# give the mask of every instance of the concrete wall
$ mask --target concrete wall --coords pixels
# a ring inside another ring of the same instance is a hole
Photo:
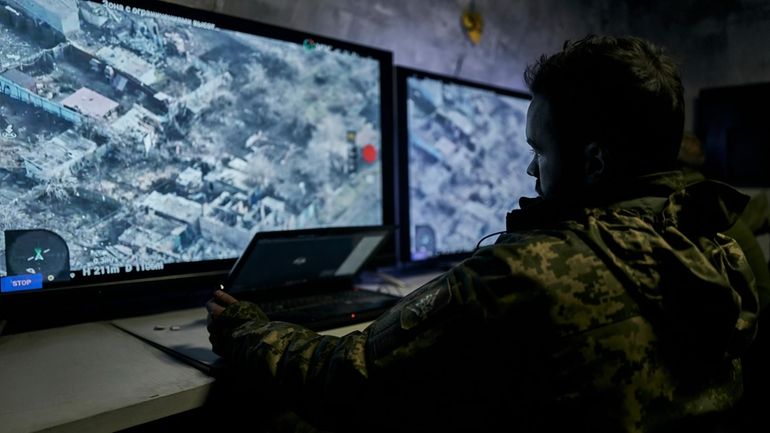
[[[666,47],[681,63],[688,105],[687,128],[692,129],[693,121],[692,106],[700,88],[753,82],[770,81],[770,50],[764,49],[765,41],[770,41],[770,2],[759,0],[650,0],[643,2],[628,0],[588,0],[574,1],[552,0],[478,0],[475,5],[485,18],[485,27],[481,43],[474,47],[463,35],[460,25],[460,13],[470,0],[167,0],[175,3],[247,18],[393,51],[396,64],[413,67],[514,89],[525,89],[522,78],[525,67],[541,54],[558,51],[566,39],[576,39],[589,33],[642,36]]]

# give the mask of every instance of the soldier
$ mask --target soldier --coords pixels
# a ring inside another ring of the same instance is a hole
[[[724,234],[736,240],[746,256],[754,275],[760,303],[760,311],[764,310],[770,302],[770,269],[756,237],[768,232],[767,224],[770,220],[768,212],[767,196],[762,192],[752,196],[740,217],[733,226],[726,230]],[[686,181],[694,183],[704,180],[704,176],[701,171],[705,162],[705,155],[703,146],[697,136],[690,132],[686,132],[683,136],[678,158],[683,167],[682,168]]]
[[[255,392],[282,399],[317,427],[341,431],[618,432],[709,431],[719,428],[742,393],[740,354],[754,338],[758,302],[751,271],[737,243],[719,233],[734,223],[748,199],[728,186],[706,180],[689,184],[675,167],[683,126],[683,90],[676,66],[660,49],[642,39],[588,36],[551,56],[542,56],[524,76],[534,96],[528,112],[527,135],[534,156],[527,172],[535,178],[539,198],[521,200],[521,209],[508,214],[507,231],[496,242],[408,296],[365,329],[339,338],[319,335],[298,325],[270,321],[258,307],[217,291],[209,304],[211,341],[215,351],[232,362],[234,371],[254,386]]]
[[[741,248],[753,273],[758,294],[760,310],[757,333],[753,344],[742,356],[742,370],[744,381],[744,395],[736,411],[736,416],[740,421],[740,425],[735,428],[743,431],[752,431],[752,426],[765,418],[766,404],[765,392],[770,386],[770,372],[767,367],[770,363],[770,345],[767,330],[768,317],[766,308],[770,302],[770,270],[756,237],[766,232],[767,216],[767,196],[763,193],[753,195],[740,216],[731,227],[723,233],[736,241]],[[701,171],[706,161],[704,148],[697,136],[690,132],[684,133],[678,157],[687,183],[701,182],[705,177]]]

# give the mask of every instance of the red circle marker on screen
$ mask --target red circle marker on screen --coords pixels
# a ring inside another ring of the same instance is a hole
[[[363,147],[362,154],[364,161],[370,164],[374,163],[377,158],[377,150],[372,144],[368,144]]]

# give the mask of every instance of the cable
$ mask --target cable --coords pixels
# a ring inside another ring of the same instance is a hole
[[[396,287],[402,289],[407,287],[405,283],[399,279],[381,271],[378,271],[374,273],[383,280],[391,285]]]
[[[479,249],[482,242],[486,239],[496,235],[500,235],[504,233],[506,233],[506,231],[500,231],[498,232],[497,232],[486,235],[479,240],[474,250],[474,252],[478,250]]]

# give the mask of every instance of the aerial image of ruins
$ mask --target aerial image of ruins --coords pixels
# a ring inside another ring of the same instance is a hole
[[[470,252],[484,235],[505,230],[505,214],[518,206],[518,199],[523,196],[535,197],[535,179],[525,174],[532,157],[526,139],[526,114],[529,104],[527,99],[511,97],[487,90],[426,78],[408,77],[408,97],[407,117],[409,136],[409,181],[411,254],[413,259],[418,260],[440,254]]]
[[[296,43],[199,25],[87,1],[65,0],[0,0],[0,230],[49,229],[62,237],[68,246],[72,270],[112,265],[183,262],[237,257],[255,232],[298,228],[382,224],[379,62],[321,44]],[[0,275],[5,275],[5,257],[0,257]],[[4,239],[0,239],[0,254],[5,254]]]

